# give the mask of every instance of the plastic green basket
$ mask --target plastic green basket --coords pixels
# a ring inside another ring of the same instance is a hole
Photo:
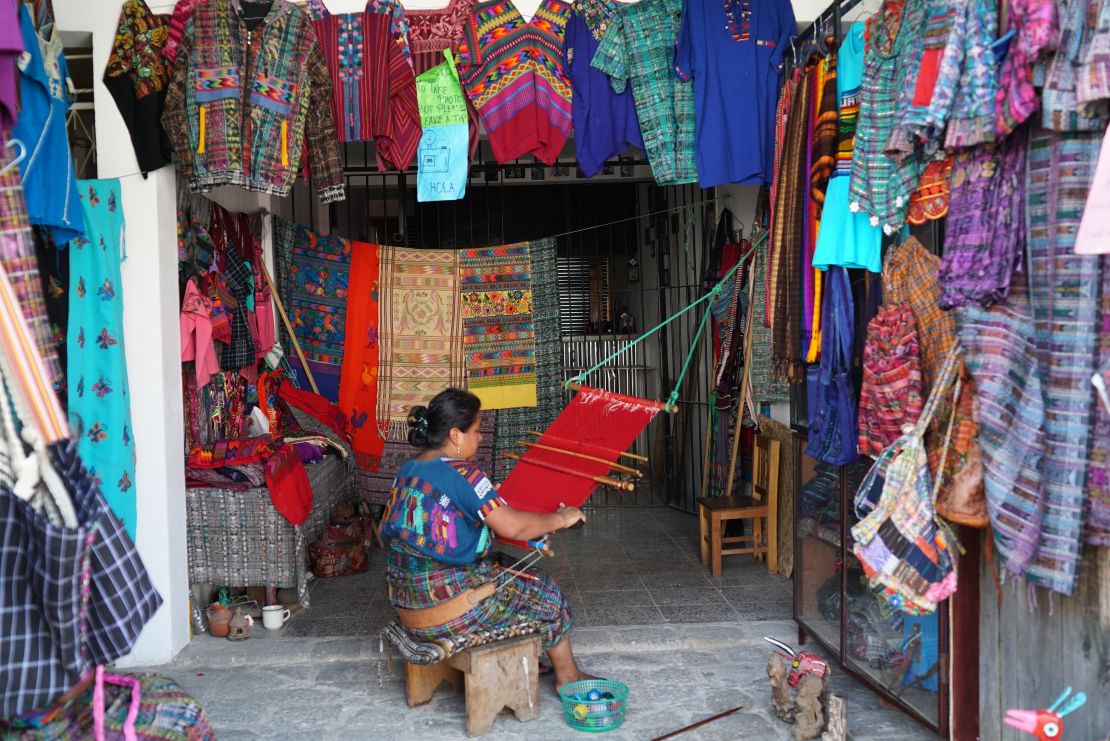
[[[596,679],[570,683],[562,688],[559,693],[562,700],[566,722],[574,729],[589,732],[604,732],[618,727],[625,721],[625,711],[629,688],[622,683],[603,679]],[[587,698],[592,689],[603,695],[608,694],[613,697],[591,700]]]

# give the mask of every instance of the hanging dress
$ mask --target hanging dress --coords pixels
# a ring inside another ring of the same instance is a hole
[[[70,242],[70,309],[68,335],[69,421],[74,430],[80,432],[79,452],[112,510],[123,522],[133,539],[136,527],[135,461],[124,337],[121,269],[124,221],[119,180],[114,179],[78,180],[78,202],[83,213],[86,235]]]

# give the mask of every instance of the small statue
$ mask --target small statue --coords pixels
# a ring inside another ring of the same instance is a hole
[[[775,652],[770,658],[766,669],[772,685],[772,704],[776,714],[784,721],[796,723],[792,735],[796,741],[818,738],[824,726],[824,699],[831,677],[831,670],[826,660],[807,652],[798,652],[782,642],[769,638],[764,639],[781,649],[786,653]]]
[[[1036,711],[1023,709],[1008,709],[1003,720],[1005,724],[1034,736],[1040,741],[1057,741],[1062,738],[1064,729],[1063,717],[1083,706],[1088,698],[1082,691],[1067,701],[1073,689],[1069,686],[1048,709],[1041,709]]]

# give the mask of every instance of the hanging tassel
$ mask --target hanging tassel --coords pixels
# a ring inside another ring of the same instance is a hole
[[[198,154],[204,154],[205,150],[206,128],[206,110],[205,106],[199,106],[199,139],[197,151]]]
[[[288,136],[288,128],[287,121],[281,121],[281,151],[282,167],[289,167]]]

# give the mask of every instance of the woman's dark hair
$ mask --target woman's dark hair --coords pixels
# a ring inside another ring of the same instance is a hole
[[[409,427],[408,440],[411,445],[424,449],[436,448],[444,444],[451,429],[469,430],[477,419],[481,404],[479,398],[473,394],[464,390],[449,387],[435,396],[427,406],[416,406],[411,409],[407,418]]]

